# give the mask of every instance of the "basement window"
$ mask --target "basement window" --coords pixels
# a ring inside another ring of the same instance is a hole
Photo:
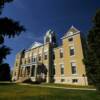
[[[72,83],[77,83],[78,81],[78,79],[72,79]]]
[[[65,82],[65,79],[61,79],[61,82]]]

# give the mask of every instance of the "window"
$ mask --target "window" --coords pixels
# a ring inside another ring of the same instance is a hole
[[[45,52],[44,55],[44,59],[47,60],[47,52]]]
[[[24,64],[26,64],[26,58],[24,61]]]
[[[36,57],[32,58],[32,62],[36,62],[36,58],[34,58]]]
[[[30,63],[30,58],[28,58],[28,63]]]
[[[64,64],[62,64],[60,65],[61,69],[61,75],[64,75]]]
[[[72,79],[72,83],[77,83],[78,81],[78,79]]]
[[[77,72],[76,63],[72,62],[71,64],[72,74],[77,74]]]
[[[49,37],[46,37],[46,43],[48,43],[50,41]]]
[[[70,42],[74,41],[73,40],[73,38],[71,37],[67,40]]]
[[[61,82],[64,82],[65,80],[66,79],[61,79]]]
[[[63,49],[60,49],[60,58],[63,58]]]
[[[41,61],[41,56],[40,54],[38,60]]]
[[[75,51],[74,47],[70,47],[70,56],[71,56],[75,55]]]

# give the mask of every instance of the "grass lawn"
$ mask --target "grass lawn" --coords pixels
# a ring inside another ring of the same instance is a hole
[[[72,88],[84,88],[95,89],[95,87],[91,85],[90,86],[86,86],[76,85],[72,85],[68,84],[70,85],[66,84],[62,84],[54,83],[56,84],[52,83],[44,83],[41,85],[50,86],[55,86],[59,87]]]
[[[45,88],[32,85],[21,85],[13,84],[9,84],[5,83],[7,84],[0,84],[0,100],[100,100],[100,94],[96,91],[90,91],[74,90],[69,90],[61,89],[47,88],[47,87]]]

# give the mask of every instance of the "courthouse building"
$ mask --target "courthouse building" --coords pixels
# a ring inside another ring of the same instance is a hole
[[[22,82],[29,79],[34,82],[37,81],[41,80],[43,82],[63,83],[68,84],[87,85],[88,85],[85,66],[83,62],[84,55],[83,57],[83,55],[82,40],[80,31],[73,26],[71,26],[61,39],[62,43],[59,47],[58,45],[56,36],[57,37],[55,32],[51,30],[47,31],[44,37],[44,43],[34,42],[31,47],[26,50],[23,50],[18,53],[17,53],[15,62],[14,67],[12,80],[18,82]]]

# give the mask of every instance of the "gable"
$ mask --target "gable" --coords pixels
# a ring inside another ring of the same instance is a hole
[[[66,37],[71,36],[75,34],[80,33],[80,31],[73,26],[71,26],[68,31],[67,31],[63,37]]]

